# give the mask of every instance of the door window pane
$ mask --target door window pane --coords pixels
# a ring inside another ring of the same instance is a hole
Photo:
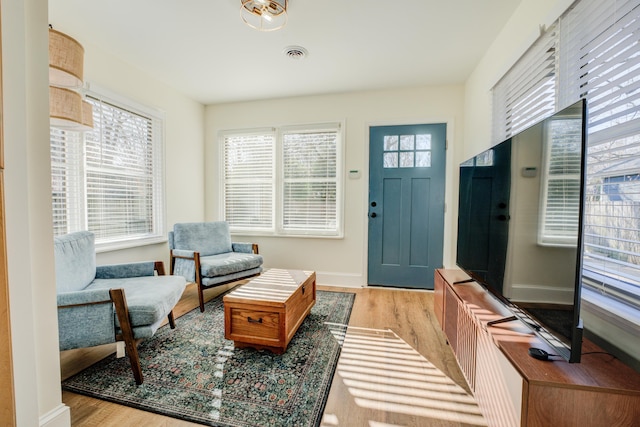
[[[400,136],[400,149],[403,151],[407,151],[414,150],[415,148],[415,135],[404,135]]]
[[[392,136],[384,136],[384,151],[397,151],[398,149],[398,138],[397,134]]]
[[[400,155],[400,167],[407,168],[415,167],[414,166],[414,152],[412,151],[410,152],[401,152]]]
[[[398,154],[397,152],[393,152],[391,153],[384,153],[384,168],[397,168],[398,166]]]
[[[415,166],[418,167],[431,167],[431,152],[429,151],[417,151],[416,154],[416,162]]]
[[[419,150],[430,150],[431,148],[431,134],[419,134],[417,135],[416,136],[416,149]]]

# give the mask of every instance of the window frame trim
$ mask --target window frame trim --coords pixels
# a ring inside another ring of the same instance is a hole
[[[160,109],[142,104],[130,98],[123,96],[101,86],[90,82],[85,82],[84,86],[79,90],[83,97],[90,97],[110,104],[115,107],[150,119],[153,127],[160,135],[151,139],[154,146],[153,161],[153,183],[154,219],[153,223],[154,233],[144,237],[117,239],[102,241],[96,238],[95,247],[96,253],[101,253],[162,243],[167,241],[166,173],[166,113]],[[81,170],[83,194],[81,200],[83,208],[81,213],[82,219],[82,228],[87,230],[87,197],[86,180],[87,171],[85,153],[85,138],[84,133],[78,131],[82,153]]]
[[[231,228],[231,235],[252,237],[256,236],[325,239],[344,239],[344,214],[345,178],[344,163],[346,150],[345,135],[345,119],[332,121],[312,122],[301,124],[293,124],[248,128],[225,129],[218,131],[218,148],[219,166],[218,181],[219,197],[218,210],[220,218],[225,218],[225,153],[224,138],[229,135],[240,135],[259,134],[267,131],[273,132],[275,138],[273,164],[274,175],[273,194],[273,226],[271,230],[239,228]],[[322,130],[337,131],[338,139],[336,154],[336,232],[325,232],[310,230],[306,232],[286,232],[281,225],[284,211],[283,204],[284,173],[283,162],[283,143],[282,136],[285,132],[296,131],[324,131]]]

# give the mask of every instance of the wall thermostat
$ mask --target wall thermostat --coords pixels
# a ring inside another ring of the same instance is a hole
[[[528,178],[535,177],[537,174],[537,167],[523,167],[521,171],[522,176],[525,177],[530,177]]]

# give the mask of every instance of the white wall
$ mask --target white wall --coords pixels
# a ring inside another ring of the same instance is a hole
[[[219,131],[224,130],[336,121],[346,121],[344,171],[356,169],[362,171],[360,179],[349,179],[345,174],[344,239],[283,238],[238,236],[238,240],[251,240],[260,244],[260,253],[265,256],[265,265],[269,267],[312,269],[317,270],[319,283],[349,286],[366,285],[367,239],[368,167],[368,126],[419,123],[447,123],[448,140],[446,201],[449,207],[454,204],[452,175],[458,169],[453,166],[451,153],[462,143],[460,126],[462,122],[463,86],[444,87],[421,87],[408,89],[315,96],[215,105],[206,107],[206,146],[205,157],[209,165],[206,172],[206,220],[218,220],[222,218],[220,198],[220,148],[218,142]],[[452,225],[453,219],[450,208],[445,219],[445,265],[453,265]]]
[[[5,189],[8,269],[17,424],[21,426],[32,426],[46,423],[50,425],[69,425],[68,411],[61,401],[59,361],[56,318],[53,256],[48,136],[48,61],[47,0],[26,0],[2,2],[2,47],[5,154]]]

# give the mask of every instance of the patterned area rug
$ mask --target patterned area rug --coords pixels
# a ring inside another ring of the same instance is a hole
[[[279,356],[267,351],[262,352],[251,349],[234,349],[233,342],[224,339],[224,318],[222,296],[209,301],[203,314],[197,308],[176,320],[176,329],[172,330],[167,326],[162,327],[153,338],[141,342],[139,349],[145,383],[136,387],[128,359],[110,356],[63,382],[62,387],[66,390],[185,420],[212,426],[317,426],[320,422],[340,351],[339,338],[348,322],[355,295],[348,293],[317,291],[317,302],[291,341],[285,353]]]

